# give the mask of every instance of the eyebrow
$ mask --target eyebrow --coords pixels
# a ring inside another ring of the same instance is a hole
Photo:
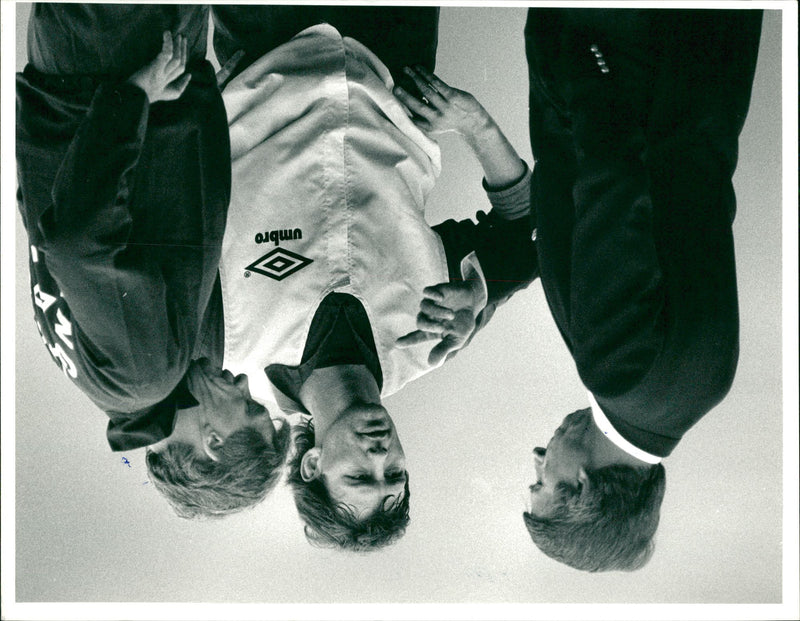
[[[250,417],[256,416],[266,411],[265,407],[259,403],[253,400],[247,400],[247,415]]]

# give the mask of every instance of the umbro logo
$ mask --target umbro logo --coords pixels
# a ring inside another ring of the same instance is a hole
[[[258,259],[246,267],[246,270],[258,273],[279,281],[295,273],[314,261],[283,248],[276,248]],[[245,272],[245,276],[249,276],[248,272]]]

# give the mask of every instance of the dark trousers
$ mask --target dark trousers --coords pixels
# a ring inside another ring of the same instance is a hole
[[[214,48],[219,61],[224,65],[237,50],[245,50],[245,55],[236,68],[234,76],[266,53],[289,40],[305,28],[324,22],[333,25],[342,35],[356,39],[376,54],[389,69],[395,81],[410,88],[410,82],[402,72],[403,67],[419,64],[433,71],[438,40],[438,25],[439,9],[435,7],[361,7],[339,6],[241,6],[221,5],[212,7],[215,28]]]
[[[98,75],[125,78],[152,60],[161,49],[163,32],[181,33],[187,37],[189,61],[205,59],[208,28],[208,7],[195,5],[117,4],[63,4],[37,3],[32,8],[28,29],[28,61],[41,73],[55,75]]]

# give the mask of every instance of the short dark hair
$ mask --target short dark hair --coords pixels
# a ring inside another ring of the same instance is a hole
[[[336,547],[350,551],[365,552],[385,547],[399,540],[404,534],[409,521],[409,506],[410,492],[407,472],[403,497],[400,501],[388,504],[386,497],[383,504],[369,517],[359,521],[351,507],[343,503],[334,503],[321,479],[306,481],[301,477],[301,461],[306,452],[315,445],[313,420],[309,419],[294,428],[295,453],[289,464],[288,482],[292,490],[298,512],[305,523],[304,532],[309,542],[319,547]]]
[[[219,462],[199,456],[191,445],[184,443],[169,444],[161,453],[147,449],[146,461],[150,480],[161,494],[165,496],[177,515],[183,518],[219,518],[253,506],[261,502],[275,486],[280,478],[290,443],[290,427],[287,422],[275,433],[272,444],[267,442],[260,431],[252,427],[245,427],[230,434],[218,450]]]
[[[649,561],[654,549],[653,538],[657,528],[666,484],[664,467],[660,463],[651,467],[637,468],[624,465],[613,465],[586,472],[589,486],[583,491],[563,481],[556,488],[556,508],[543,517],[527,513],[523,514],[525,524],[532,539],[542,552],[554,559],[580,570],[594,572],[615,570],[632,571],[641,568]]]

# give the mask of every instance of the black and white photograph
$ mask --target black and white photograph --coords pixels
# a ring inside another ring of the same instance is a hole
[[[777,2],[524,2],[200,4],[2,2],[2,619],[796,619],[800,614],[798,589],[797,6]]]

